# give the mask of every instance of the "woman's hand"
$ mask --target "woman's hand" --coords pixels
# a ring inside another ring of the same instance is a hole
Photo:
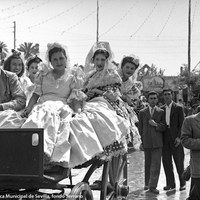
[[[122,100],[126,102],[127,100],[126,99],[126,95],[123,94],[121,97]]]
[[[82,105],[81,101],[79,101],[75,99],[73,101],[73,106],[74,104],[73,108],[74,112],[80,114],[82,110]]]
[[[3,111],[3,107],[0,103],[0,111]]]
[[[94,96],[94,92],[91,90],[90,90],[85,94],[90,98]]]
[[[92,92],[97,94],[101,95],[105,92],[102,90],[100,90],[96,88],[95,88],[91,90]]]
[[[96,89],[98,88],[94,88],[90,90],[85,94],[90,98],[93,97],[95,93],[101,95],[105,92],[102,90]]]
[[[30,107],[26,107],[22,113],[21,116],[23,118],[27,118],[32,109]]]
[[[119,95],[117,95],[112,91],[108,91],[104,93],[104,97],[105,95],[109,100],[114,102],[115,101],[117,100],[118,96]]]

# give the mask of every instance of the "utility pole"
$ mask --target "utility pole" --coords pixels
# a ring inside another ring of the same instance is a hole
[[[191,76],[191,0],[189,0],[189,4],[188,19],[188,99],[190,102],[191,94],[190,82]]]
[[[16,21],[12,22],[14,23],[14,32],[13,30],[14,36],[14,49],[16,49]]]
[[[99,41],[99,1],[97,0],[97,26],[96,39],[96,43],[100,42]]]

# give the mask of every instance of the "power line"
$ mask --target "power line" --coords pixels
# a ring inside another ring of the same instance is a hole
[[[130,12],[133,8],[138,2],[139,1],[135,2],[134,3],[127,11],[118,21],[114,24],[106,31],[99,36],[100,37],[101,37],[109,32],[114,28],[122,21],[124,20],[124,19]]]
[[[161,30],[157,36],[158,39],[162,33],[167,25],[171,16],[176,4],[176,0],[174,0],[174,2],[167,18],[167,19],[164,24]]]
[[[2,18],[0,18],[0,20],[5,20],[13,17],[16,16],[20,15],[35,9],[44,5],[48,3],[50,0],[48,0],[44,2],[30,8],[21,12],[19,12],[15,14],[13,14],[9,16]]]
[[[55,18],[59,17],[64,14],[66,14],[68,12],[72,10],[76,7],[80,5],[84,0],[81,0],[81,1],[70,8],[69,8],[66,10],[54,16],[40,22],[34,25],[28,27],[29,30],[35,27],[43,24],[55,19]]]
[[[155,9],[156,8],[159,1],[160,0],[157,0],[155,4],[154,5],[154,6],[150,12],[142,23],[138,28],[130,37],[131,38],[136,35],[139,30],[144,26],[153,13]]]
[[[61,36],[62,35],[66,32],[72,29],[80,24],[86,20],[91,16],[96,13],[96,9],[94,10],[88,14],[88,15],[83,18],[78,22],[71,26],[65,30],[61,32]],[[105,5],[110,1],[108,0],[106,1],[101,5],[100,4],[99,8],[104,6]]]
[[[96,9],[95,11],[93,11],[90,13],[85,17],[80,20],[80,21],[66,29],[67,30],[62,31],[61,35],[62,35],[66,32],[72,29],[80,24],[90,17],[92,15],[96,13]]]
[[[178,38],[176,39],[177,38],[171,39],[161,39],[157,40],[157,38],[147,39],[143,39],[139,37],[138,39],[136,36],[135,40],[138,41],[142,41],[146,42],[144,41],[151,42],[162,42],[160,41],[164,42],[177,41],[186,41],[188,40],[183,38],[181,39],[182,38]],[[112,40],[116,41],[114,40],[121,41],[130,41],[130,40],[126,38],[125,39],[117,38],[113,38],[113,37],[107,40]],[[200,41],[200,39],[194,39],[192,40]]]
[[[27,0],[23,2],[18,4],[14,5],[11,6],[0,10],[0,12],[2,12],[13,9],[20,6],[25,4],[31,1],[29,0]]]

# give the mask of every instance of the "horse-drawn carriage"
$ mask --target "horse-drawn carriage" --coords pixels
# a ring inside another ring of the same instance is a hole
[[[60,172],[44,170],[43,161],[43,129],[0,129],[0,198],[9,199],[62,199],[73,200],[77,199],[86,200],[93,200],[94,198],[93,191],[100,191],[100,200],[115,199],[126,199],[128,194],[129,189],[127,183],[127,159],[126,155],[119,155],[107,161],[94,158],[80,166],[75,167],[78,168],[89,168],[82,180],[76,184],[73,184],[71,169],[66,169],[62,176],[57,176]],[[102,168],[101,180],[94,183],[90,183],[90,179],[93,173],[100,167]],[[67,178],[69,179],[69,184],[63,184],[61,180]],[[45,193],[46,189],[50,189],[51,192]]]

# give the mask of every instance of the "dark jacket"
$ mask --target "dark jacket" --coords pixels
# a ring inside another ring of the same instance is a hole
[[[183,107],[178,104],[174,102],[172,104],[170,115],[170,125],[169,125],[171,137],[174,141],[176,138],[181,136],[181,129],[184,118],[184,112]],[[166,116],[166,105],[165,105],[160,108],[164,110],[164,116]]]
[[[181,141],[183,146],[191,150],[191,157],[190,161],[191,175],[193,178],[200,178],[200,113],[197,113],[197,114],[186,117],[183,123],[182,129],[181,132]]]
[[[163,131],[165,131],[166,127],[165,122],[164,111],[161,109],[157,107],[155,109],[152,118],[149,111],[149,107],[146,107],[139,112],[139,132],[141,136],[142,143],[144,148],[159,148],[163,146]],[[152,126],[149,124],[149,120],[152,119],[157,123],[157,127]]]
[[[20,86],[19,81],[17,75],[11,72],[4,70],[0,69],[0,105],[2,105],[4,110],[12,109],[13,110],[17,111],[21,110],[25,107],[26,103],[26,97],[21,87]]]

